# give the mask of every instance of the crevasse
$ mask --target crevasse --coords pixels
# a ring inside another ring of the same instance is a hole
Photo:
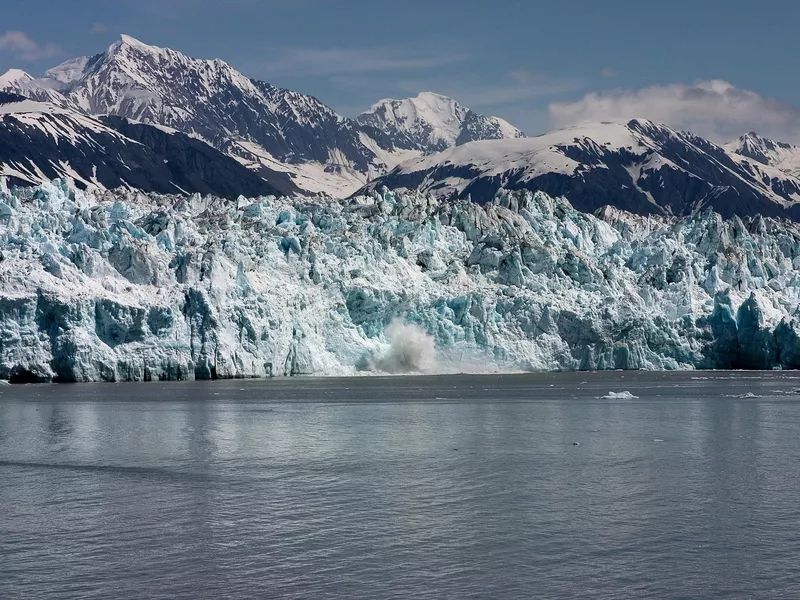
[[[413,340],[427,332],[435,344],[436,360],[416,361],[402,345],[402,363],[441,371],[718,368],[797,368],[800,364],[797,317],[800,300],[800,225],[762,218],[724,220],[710,212],[683,219],[640,217],[607,207],[595,216],[575,211],[567,201],[529,192],[498,194],[492,203],[442,202],[423,195],[396,195],[388,191],[347,201],[268,197],[231,202],[215,198],[147,195],[131,191],[84,193],[58,180],[42,187],[11,190],[0,184],[0,378],[15,381],[105,381],[349,374],[385,365],[398,318],[413,327]]]

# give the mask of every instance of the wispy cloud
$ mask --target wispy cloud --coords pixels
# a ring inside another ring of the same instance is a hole
[[[25,61],[33,61],[46,58],[50,58],[63,55],[63,50],[59,45],[52,43],[40,43],[34,40],[22,31],[10,30],[0,35],[0,52],[5,52],[10,54],[20,60]]]
[[[261,69],[265,75],[272,76],[290,75],[297,76],[332,76],[353,73],[372,73],[404,71],[437,68],[464,61],[469,57],[465,54],[456,53],[428,52],[410,48],[394,47],[378,47],[376,48],[331,48],[325,49],[303,48],[288,48],[281,51],[275,59],[268,62]]]
[[[529,105],[532,101],[555,96],[580,89],[584,83],[579,79],[568,77],[552,76],[542,72],[525,68],[518,68],[487,81],[460,83],[454,83],[452,87],[454,93],[464,103],[477,108],[486,107],[495,107],[509,105]]]
[[[93,34],[103,33],[108,31],[108,27],[105,23],[99,22],[95,22],[92,26],[89,32]]]
[[[601,71],[600,75],[607,78],[616,77],[617,73],[613,68],[609,67],[604,67]]]
[[[720,142],[729,140],[751,129],[780,140],[800,142],[800,108],[774,99],[764,97],[753,91],[736,87],[730,83],[720,80],[703,80],[690,85],[678,84],[649,87],[637,90],[619,90],[589,93],[577,102],[554,103],[549,106],[549,114],[555,125],[562,126],[584,121],[622,120],[639,117],[646,118],[682,129],[686,129]]]

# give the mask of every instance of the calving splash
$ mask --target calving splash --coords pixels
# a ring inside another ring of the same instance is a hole
[[[369,370],[394,374],[405,373],[435,373],[437,369],[435,339],[417,325],[406,323],[399,317],[392,320],[386,331],[386,337],[389,343],[389,349],[377,359],[368,359]]]
[[[266,197],[229,201],[207,196],[161,196],[131,191],[84,193],[58,181],[36,188],[10,190],[0,183],[0,379],[16,381],[108,381],[352,374],[364,369],[383,373],[487,370],[667,369],[690,368],[799,368],[800,225],[764,218],[724,220],[708,212],[684,219],[640,217],[609,208],[595,215],[578,212],[565,200],[527,192],[498,194],[491,203],[443,202],[421,194],[399,195],[386,191],[345,201]]]

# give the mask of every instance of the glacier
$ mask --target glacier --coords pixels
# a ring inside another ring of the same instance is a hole
[[[0,380],[16,382],[173,380],[421,371],[428,372],[635,369],[800,368],[800,277],[800,224],[762,217],[724,219],[710,211],[683,218],[637,216],[608,206],[594,214],[578,212],[566,200],[539,193],[502,191],[484,206],[464,200],[444,202],[420,193],[397,194],[385,189],[345,201],[297,196],[226,200],[209,196],[169,196],[132,191],[80,191],[61,179],[36,188],[11,188],[0,182]]]

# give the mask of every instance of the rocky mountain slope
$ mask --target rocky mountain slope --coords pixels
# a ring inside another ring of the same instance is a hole
[[[593,211],[607,204],[641,214],[688,215],[709,208],[725,216],[759,214],[800,218],[800,179],[776,167],[736,152],[730,152],[702,138],[641,119],[635,119],[625,123],[603,123],[582,125],[527,139],[474,142],[446,150],[438,154],[412,159],[370,183],[361,193],[383,188],[431,192],[441,197],[471,198],[479,202],[490,200],[499,189],[543,191],[554,196],[564,195],[580,210]]]
[[[305,374],[348,374],[362,369],[382,372],[488,370],[738,368],[800,368],[798,308],[800,301],[800,225],[761,217],[725,220],[709,211],[686,218],[637,216],[609,207],[596,216],[578,212],[565,201],[527,192],[503,194],[482,205],[466,202],[440,203],[430,196],[384,194],[355,198],[348,202],[269,198],[232,202],[214,198],[147,195],[139,193],[85,193],[56,182],[39,188],[0,190],[0,378],[15,381],[58,381],[177,379]]]
[[[112,189],[122,187],[166,193],[210,193],[233,199],[241,194],[260,195],[295,191],[288,180],[284,182],[290,189],[279,190],[232,158],[199,141],[178,132],[111,117],[100,119],[63,107],[27,99],[21,96],[0,92],[0,174],[9,178],[11,184],[26,185],[45,183],[56,177],[70,177],[82,188]]]

